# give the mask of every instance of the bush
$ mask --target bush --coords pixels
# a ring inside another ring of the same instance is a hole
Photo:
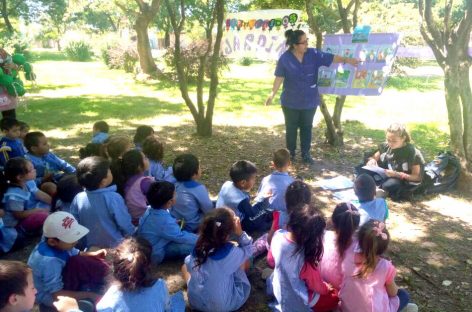
[[[79,62],[89,61],[92,57],[93,55],[92,48],[87,42],[83,41],[73,41],[69,42],[64,50],[66,55],[70,60],[75,61],[81,61]]]
[[[405,57],[399,58],[397,57],[394,62],[392,68],[392,74],[400,76],[405,76],[406,74],[406,68],[416,68],[420,66],[422,62],[419,58],[409,57]]]
[[[242,58],[241,58],[239,62],[240,64],[240,65],[244,66],[248,66],[252,65],[253,61],[253,59],[249,57],[244,57]]]
[[[196,82],[198,77],[198,70],[200,63],[200,59],[205,53],[207,48],[207,44],[206,40],[196,40],[191,43],[181,48],[181,62],[183,63],[184,67],[185,74],[189,82]],[[168,68],[170,68],[175,77],[177,72],[175,62],[175,51],[174,47],[169,47],[166,52],[164,56],[164,60]],[[218,60],[218,72],[220,73],[228,68],[228,59],[221,54]],[[206,62],[205,75],[208,79],[210,75],[211,58],[213,54],[208,54]]]
[[[132,43],[126,43],[114,42],[116,43],[109,44],[103,49],[101,53],[102,59],[107,66],[111,69],[122,69],[129,73],[133,72],[136,64],[139,58],[137,51],[135,47]]]

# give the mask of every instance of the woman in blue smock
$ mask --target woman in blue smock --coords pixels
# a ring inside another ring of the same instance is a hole
[[[275,78],[272,90],[265,104],[270,105],[280,86],[283,82],[283,89],[281,97],[281,103],[285,119],[286,133],[286,145],[291,155],[292,161],[295,160],[296,145],[298,129],[300,129],[300,142],[301,154],[303,162],[309,164],[314,163],[310,153],[312,134],[313,121],[316,109],[320,102],[317,84],[318,72],[319,67],[324,66],[328,67],[333,63],[342,63],[357,66],[359,61],[354,58],[350,58],[334,55],[330,53],[325,53],[313,48],[308,48],[308,40],[304,31],[300,30],[287,30],[285,34],[288,50],[281,55],[278,61],[275,73]]]

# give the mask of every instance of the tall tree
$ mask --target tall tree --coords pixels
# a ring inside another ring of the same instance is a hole
[[[52,0],[50,1],[44,1],[44,12],[42,17],[40,20],[44,27],[43,34],[44,32],[45,36],[55,41],[57,46],[58,51],[61,51],[61,45],[60,40],[63,35],[66,31],[69,24],[68,21],[68,14],[66,14],[68,10],[68,0]]]
[[[223,37],[224,5],[224,0],[207,0],[196,4],[198,7],[190,8],[186,5],[184,0],[178,0],[180,12],[176,12],[175,7],[171,0],[165,0],[166,8],[174,31],[175,41],[174,45],[175,51],[175,61],[181,94],[195,121],[198,135],[207,137],[212,135],[212,121],[219,80],[218,77],[218,63],[220,55],[221,42]],[[207,42],[207,47],[204,53],[199,59],[198,74],[196,92],[197,90],[197,103],[195,104],[190,97],[188,80],[181,60],[182,56],[181,45],[181,34],[184,28],[185,22],[189,15],[193,10],[194,16],[198,16],[205,30],[205,35]],[[210,62],[210,84],[208,92],[208,97],[205,107],[204,96],[204,92],[205,70],[208,58]],[[214,44],[212,31],[214,27],[216,21],[217,32]]]
[[[421,20],[420,30],[424,39],[432,49],[437,62],[444,72],[445,101],[447,107],[452,149],[462,159],[462,164],[470,173],[472,169],[472,96],[470,80],[470,69],[472,62],[472,58],[468,51],[472,28],[472,0],[466,0],[455,6],[453,0],[444,0],[444,6],[440,11],[433,8],[435,1],[429,0],[419,0],[418,7]],[[434,10],[440,14],[433,14]]]
[[[314,33],[316,37],[316,48],[321,50],[323,37],[323,33],[329,26],[332,32],[333,22],[326,18],[328,16],[333,16],[333,10],[329,2],[321,0],[306,0],[306,8],[308,16],[308,23],[311,29]],[[323,115],[327,127],[326,138],[330,145],[338,146],[343,144],[343,132],[341,120],[342,110],[347,96],[337,96],[333,115],[331,115],[326,104],[325,98],[321,94],[320,99],[320,109]],[[350,0],[344,8],[343,0],[336,0],[336,6],[340,22],[340,26],[344,33],[350,33],[353,28],[357,26],[358,17],[357,15],[361,0]]]
[[[142,0],[134,0],[138,8],[134,11],[125,1],[124,3],[117,0],[115,3],[118,7],[122,9],[125,14],[134,18],[134,26],[137,36],[137,50],[138,50],[140,66],[143,72],[150,75],[155,75],[159,72],[152,56],[148,33],[149,24],[154,20],[159,10],[160,4],[160,0],[153,0],[149,3]]]

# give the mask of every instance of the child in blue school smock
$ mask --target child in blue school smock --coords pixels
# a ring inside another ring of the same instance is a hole
[[[23,144],[20,139],[21,132],[20,129],[20,122],[13,118],[6,117],[0,120],[0,128],[2,132],[3,136],[0,140],[0,166],[4,167],[7,161],[12,158],[17,157],[24,157],[25,153],[23,146]]]
[[[354,191],[359,200],[360,226],[361,226],[365,223],[371,219],[377,220],[383,222],[388,218],[388,208],[386,200],[383,198],[376,198],[376,184],[374,180],[371,175],[365,174],[360,174],[356,179],[354,185]]]
[[[116,192],[117,189],[115,185],[110,185],[113,179],[110,169],[110,162],[104,158],[95,156],[86,158],[78,164],[77,173],[78,181],[86,190],[76,195],[70,207],[70,211],[77,219],[82,224],[90,230],[89,234],[82,243],[84,247],[89,247],[93,246],[103,248],[111,248],[116,246],[127,236],[134,235],[135,229],[131,222],[131,218],[122,196]]]
[[[249,259],[252,255],[252,238],[245,233],[242,229],[240,220],[230,208],[218,208],[206,215],[199,231],[199,239],[192,254],[187,257],[182,268],[182,274],[187,283],[188,300],[192,308],[202,311],[221,312],[237,310],[246,302],[250,294],[251,286],[244,269],[248,267]],[[230,237],[237,237],[237,243],[230,241]]]
[[[170,296],[164,279],[154,279],[151,270],[151,257],[152,247],[148,241],[138,237],[125,239],[112,253],[113,273],[113,282],[97,305],[97,312],[110,312],[114,311],[127,312],[181,312],[185,311],[185,304],[182,291]]]
[[[142,125],[137,127],[136,132],[133,139],[133,143],[135,144],[135,148],[140,151],[142,150],[142,145],[144,141],[147,137],[152,136],[154,135],[154,131],[152,127],[146,125]]]
[[[197,157],[191,154],[183,154],[176,157],[173,164],[173,172],[177,182],[175,183],[176,191],[176,201],[170,211],[173,217],[183,222],[183,229],[193,232],[196,232],[205,214],[212,210],[214,207],[209,195],[208,191],[205,186],[197,181],[201,178],[201,170],[199,161]]]
[[[53,306],[53,302],[60,296],[69,296],[78,300],[87,299],[93,302],[99,297],[97,291],[103,286],[105,277],[109,274],[109,267],[104,260],[107,251],[103,249],[92,252],[80,251],[74,247],[80,239],[89,233],[88,229],[80,224],[69,212],[56,212],[48,216],[43,227],[43,238],[32,251],[27,264],[32,268],[34,283],[38,291],[36,301],[40,306],[40,311],[49,311]]]
[[[152,262],[159,263],[166,259],[183,258],[191,253],[197,240],[197,235],[193,233],[185,231],[179,226],[176,219],[170,214],[168,209],[175,203],[175,187],[172,183],[165,181],[159,181],[151,184],[147,193],[146,197],[150,206],[140,220],[137,232],[138,236],[142,237],[150,242],[152,246]]]
[[[50,151],[47,137],[41,132],[29,132],[25,137],[24,142],[26,149],[27,147],[28,153],[24,156],[31,161],[37,172],[36,183],[39,187],[45,182],[52,182],[57,183],[63,175],[65,173],[75,173],[76,168]],[[51,192],[55,192],[55,190]]]
[[[91,143],[96,144],[103,144],[107,140],[109,136],[108,131],[109,133],[109,125],[104,121],[98,121],[94,123],[93,128],[93,136],[91,142]]]
[[[269,206],[270,193],[263,196],[259,197],[257,202],[252,206],[249,193],[256,181],[257,167],[252,162],[245,160],[241,160],[236,162],[232,165],[229,173],[231,180],[224,183],[218,195],[216,207],[226,207],[231,208],[234,212],[241,220],[242,226],[245,231],[255,231],[253,230],[265,231],[269,230],[272,222],[272,211]]]
[[[172,166],[165,167],[163,162],[164,154],[164,147],[162,143],[158,139],[156,136],[148,136],[144,141],[142,145],[142,150],[145,155],[149,160],[149,166],[148,175],[153,177],[157,181],[167,181],[173,183],[177,182],[173,174]]]

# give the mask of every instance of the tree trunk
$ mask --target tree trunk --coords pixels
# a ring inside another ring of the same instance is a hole
[[[8,31],[10,34],[14,33],[14,29],[9,19],[8,13],[6,0],[1,0],[1,13],[3,17],[4,21]]]
[[[144,14],[139,14],[134,27],[136,31],[137,35],[137,47],[139,58],[140,66],[143,72],[150,75],[156,75],[157,67],[154,61],[152,56],[148,33],[148,26],[151,20]]]
[[[170,45],[170,34],[169,30],[166,29],[165,31],[164,42],[164,47],[167,49]]]
[[[58,39],[56,40],[57,50],[60,52],[62,49],[60,42],[60,39]]]
[[[446,103],[447,107],[452,149],[462,159],[462,165],[470,172],[472,168],[472,131],[471,127],[472,119],[472,95],[470,87],[469,70],[467,66],[461,67],[462,66],[447,66],[445,69],[445,77],[444,82]]]
[[[205,118],[201,118],[203,119],[198,119],[196,120],[197,130],[197,135],[203,137],[211,137],[212,135],[212,120],[208,120]]]

